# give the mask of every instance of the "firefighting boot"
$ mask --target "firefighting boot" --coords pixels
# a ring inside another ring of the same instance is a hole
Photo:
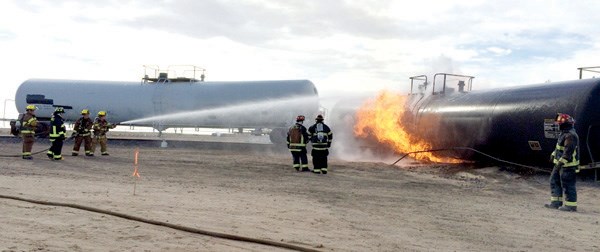
[[[105,152],[106,153],[101,153],[102,156],[109,156],[109,153]]]
[[[94,156],[94,154],[92,153],[86,153],[85,156]]]
[[[310,172],[310,169],[309,169],[307,164],[302,164],[301,167],[301,172]]]
[[[558,210],[570,212],[576,212],[577,210],[577,206],[560,206],[558,209]]]
[[[49,159],[53,159],[53,153],[49,152],[48,151],[47,155]]]
[[[30,156],[22,156],[23,159],[30,160],[32,159],[32,156],[28,155]]]
[[[327,168],[321,168],[321,173],[323,174],[327,174],[328,171]]]
[[[321,169],[316,169],[316,168],[311,171],[316,174],[321,174],[322,173]]]
[[[557,209],[562,206],[562,202],[558,201],[553,201],[549,204],[546,204],[544,205],[546,208]]]

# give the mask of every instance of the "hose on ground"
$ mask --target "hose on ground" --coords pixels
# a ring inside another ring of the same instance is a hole
[[[76,204],[55,202],[36,200],[6,195],[0,195],[0,198],[8,199],[44,205],[66,207],[104,214],[113,216],[125,219],[149,224],[171,228],[177,230],[219,238],[237,241],[246,242],[264,245],[303,252],[319,252],[319,250],[294,245],[285,243],[255,238],[247,237],[225,233],[221,233],[183,226],[150,219],[143,218],[117,212]]]
[[[469,150],[484,156],[486,157],[497,161],[503,163],[520,167],[528,168],[537,171],[544,172],[548,173],[549,171],[545,169],[538,167],[521,164],[501,159],[490,155],[470,147],[449,147],[451,148],[446,148],[434,149],[424,150],[409,152],[405,154],[393,163],[390,165],[394,165],[406,157],[411,154],[430,152],[448,151],[453,150]]]
[[[15,154],[11,155],[0,155],[0,158],[5,158],[22,157],[22,154]],[[38,154],[47,152],[50,148],[49,146],[48,148],[38,151],[34,152],[33,151],[31,155],[36,155]],[[66,142],[74,138],[74,136],[72,136],[70,137],[65,139],[64,142]]]

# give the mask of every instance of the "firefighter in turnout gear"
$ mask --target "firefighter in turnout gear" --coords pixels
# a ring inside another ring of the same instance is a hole
[[[34,140],[35,134],[35,130],[38,123],[37,119],[35,115],[35,110],[37,109],[35,105],[28,105],[26,108],[26,112],[17,123],[17,126],[20,130],[21,135],[23,140],[22,157],[24,159],[32,159],[32,149],[35,139]]]
[[[303,125],[305,118],[302,114],[296,117],[296,123],[289,128],[287,136],[287,145],[292,155],[293,159],[293,167],[298,171],[310,171],[308,167],[306,144],[309,139],[309,134],[308,136],[307,129]]]
[[[578,172],[579,162],[579,139],[574,127],[575,121],[570,115],[559,113],[556,118],[556,122],[559,126],[560,134],[554,151],[551,156],[554,166],[550,177],[551,197],[551,203],[544,206],[565,211],[577,211],[576,173]],[[565,196],[563,201],[563,191]]]
[[[313,167],[314,165],[313,173],[322,174],[327,174],[328,170],[327,157],[329,153],[328,149],[331,145],[333,135],[330,129],[327,125],[323,123],[324,119],[322,115],[318,115],[316,118],[316,123],[309,127],[308,131],[310,136],[310,140],[312,143],[312,147],[311,155],[313,159]]]
[[[51,144],[51,146],[47,153],[48,158],[52,160],[62,160],[63,158],[61,153],[62,151],[63,143],[66,138],[66,130],[62,116],[65,110],[61,107],[57,107],[55,110],[51,119],[51,128],[49,136]]]
[[[72,156],[78,156],[80,147],[83,141],[84,142],[85,154],[87,156],[93,156],[91,149],[92,141],[91,134],[92,134],[91,130],[93,126],[93,121],[89,117],[89,110],[84,108],[81,112],[82,116],[75,122],[74,126],[74,130],[75,142],[72,152]]]
[[[95,153],[96,147],[99,144],[101,148],[101,155],[105,156],[109,155],[107,151],[107,138],[106,133],[111,129],[115,129],[116,125],[109,123],[106,119],[106,111],[100,111],[94,121],[93,128],[93,134],[94,136],[91,149],[92,153]]]

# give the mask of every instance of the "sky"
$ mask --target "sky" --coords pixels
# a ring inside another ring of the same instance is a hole
[[[83,1],[55,0],[1,0],[0,5],[0,67],[2,75],[0,101],[6,104],[6,117],[16,117],[13,99],[18,87],[23,81],[32,78],[139,81],[144,72],[143,65],[195,65],[206,69],[206,81],[310,79],[324,98],[341,94],[373,92],[383,89],[407,90],[410,76],[446,72],[476,76],[472,88],[479,89],[577,79],[577,67],[600,66],[600,42],[600,14],[600,1],[505,0],[501,1],[472,1],[316,0],[129,0]]]

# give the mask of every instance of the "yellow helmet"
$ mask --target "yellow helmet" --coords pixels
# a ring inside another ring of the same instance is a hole
[[[34,105],[27,105],[26,110],[35,110],[38,108]]]
[[[104,111],[99,111],[97,115],[100,116],[106,116],[106,112]]]
[[[81,112],[82,115],[89,114],[89,110],[87,109],[83,109]]]

